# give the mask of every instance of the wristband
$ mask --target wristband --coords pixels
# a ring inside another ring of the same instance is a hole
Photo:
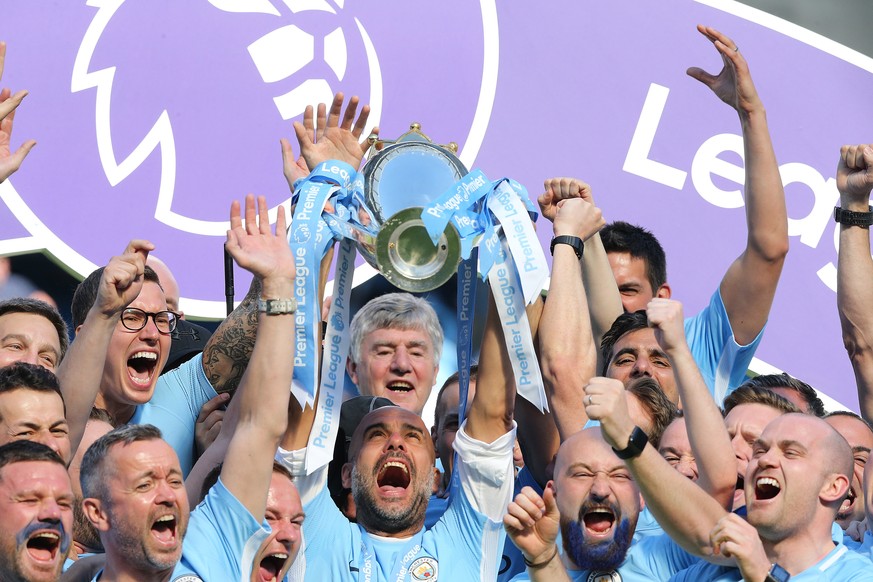
[[[567,244],[573,248],[578,260],[582,260],[584,249],[584,243],[580,237],[567,235],[562,235],[553,237],[550,248],[550,253],[554,256],[554,249],[557,244]]]
[[[295,298],[289,299],[258,299],[258,311],[270,315],[292,314],[296,312],[297,306],[297,302]]]
[[[526,567],[533,569],[539,569],[544,567],[550,563],[556,556],[558,552],[557,544],[555,544],[553,553],[549,558],[541,562],[537,563],[530,562],[527,558],[523,556],[523,560]]]
[[[834,221],[847,226],[858,226],[867,229],[873,224],[873,206],[868,206],[869,210],[866,212],[858,212],[845,210],[840,207],[834,207]]]

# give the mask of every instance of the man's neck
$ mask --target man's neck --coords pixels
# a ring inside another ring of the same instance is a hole
[[[72,545],[72,549],[68,558],[75,560],[84,555],[89,554],[99,554],[103,553],[101,549],[92,548],[80,542],[74,540]]]
[[[826,535],[822,535],[818,530],[825,531],[820,527],[816,528],[814,524],[810,524],[810,528],[799,531],[780,541],[774,541],[762,540],[765,551],[771,563],[777,563],[788,571],[793,576],[801,573],[820,561],[836,547],[836,543],[832,540],[830,527],[826,531]]]
[[[395,532],[386,532],[377,527],[367,523],[366,516],[362,516],[360,509],[360,505],[358,505],[357,520],[358,524],[369,534],[383,538],[406,539],[410,538],[424,529],[424,517],[422,514],[422,519],[412,526],[401,531]]]
[[[161,572],[147,571],[143,571],[138,569],[127,561],[121,556],[111,555],[108,551],[106,555],[106,560],[102,574],[99,578],[99,582],[169,582],[173,572],[173,567]]]
[[[114,402],[106,398],[102,392],[98,392],[95,402],[95,406],[108,411],[116,422],[118,426],[128,423],[134,415],[136,408],[134,405],[123,403]]]

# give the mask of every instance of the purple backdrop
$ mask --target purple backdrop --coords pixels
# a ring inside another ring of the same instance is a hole
[[[737,115],[684,72],[692,64],[716,72],[722,61],[693,26],[702,21],[731,35],[748,59],[765,104],[787,190],[792,245],[759,359],[802,378],[855,409],[854,379],[841,343],[835,304],[835,229],[829,217],[837,195],[832,180],[840,144],[870,141],[873,61],[802,29],[733,2],[680,0],[619,3],[564,1],[549,3],[445,0],[441,2],[289,0],[94,0],[90,2],[6,0],[0,34],[9,45],[4,85],[31,90],[16,121],[15,145],[32,136],[40,141],[23,170],[0,188],[0,254],[44,248],[81,276],[122,250],[130,237],[148,237],[178,276],[187,314],[214,317],[223,314],[222,235],[230,201],[249,192],[267,195],[274,207],[290,196],[282,174],[278,138],[292,136],[291,123],[301,104],[342,89],[372,102],[384,137],[396,136],[415,120],[438,142],[458,141],[465,162],[494,178],[509,174],[538,195],[544,177],[575,174],[591,184],[608,220],[625,219],[651,228],[666,246],[673,292],[690,314],[702,307],[745,242],[744,210],[736,181],[742,182]],[[550,228],[539,228],[541,239],[548,240]]]

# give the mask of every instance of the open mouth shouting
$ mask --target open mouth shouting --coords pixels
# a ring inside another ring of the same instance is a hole
[[[157,518],[152,524],[151,529],[151,534],[160,547],[170,550],[174,550],[181,542],[181,538],[178,532],[178,518],[173,514],[167,514]]]
[[[404,496],[411,482],[411,474],[409,462],[402,457],[390,456],[379,467],[376,476],[376,481],[378,489],[381,495],[388,497],[397,497]]]
[[[850,487],[846,498],[841,505],[837,515],[837,519],[845,519],[853,516],[854,512],[855,504],[857,497],[854,487]]]
[[[25,545],[27,554],[35,563],[44,566],[49,566],[57,561],[62,551],[63,532],[53,528],[49,529],[43,528],[34,532],[28,537]]]
[[[755,482],[754,493],[756,501],[766,501],[775,498],[781,491],[781,485],[774,478],[768,477],[758,477]]]
[[[580,510],[580,523],[584,525],[585,533],[586,537],[596,539],[604,539],[613,537],[615,525],[619,522],[618,516],[619,512],[617,506],[586,504]]]
[[[148,388],[151,384],[153,379],[157,374],[158,358],[158,354],[152,351],[141,350],[136,352],[129,357],[127,361],[127,367],[128,375],[134,386],[142,388]]]
[[[264,582],[272,582],[280,579],[286,565],[290,566],[289,559],[289,554],[285,552],[274,552],[263,557],[259,564],[257,580]]]

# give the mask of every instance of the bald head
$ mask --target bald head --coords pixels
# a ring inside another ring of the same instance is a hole
[[[603,438],[600,427],[589,427],[574,434],[561,444],[556,459],[554,473],[556,477],[564,473],[566,468],[581,461],[586,461],[590,459],[615,459],[617,465],[622,463]]]
[[[803,435],[803,441],[820,451],[823,460],[820,465],[823,473],[843,475],[851,479],[853,471],[853,455],[852,448],[846,440],[835,428],[825,421],[817,417],[801,413],[789,413],[778,417],[769,423],[762,437],[771,435],[778,440],[783,435]]]
[[[168,309],[176,313],[182,313],[179,311],[180,291],[178,283],[167,265],[160,259],[150,254],[147,259],[146,264],[154,270],[160,280],[160,284],[165,294]]]
[[[390,439],[392,433],[397,432],[403,436],[410,436],[417,437],[420,433],[430,445],[424,448],[429,449],[432,463],[435,458],[433,444],[428,430],[420,416],[406,409],[396,406],[385,406],[369,413],[363,417],[353,434],[349,449],[349,458],[352,463],[356,459],[367,436],[371,433],[382,431]]]

